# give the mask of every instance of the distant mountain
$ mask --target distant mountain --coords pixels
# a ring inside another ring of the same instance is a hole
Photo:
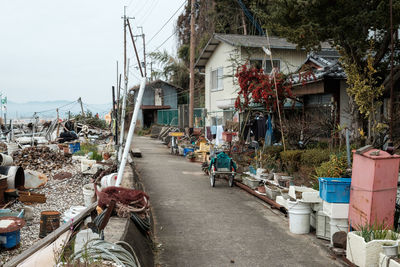
[[[64,118],[68,117],[68,112],[71,112],[71,115],[81,113],[81,109],[80,104],[76,101],[56,100],[58,101],[36,101],[21,103],[17,103],[12,101],[8,101],[7,108],[7,118],[32,118],[34,113],[37,112],[40,118],[57,118],[57,113],[56,109],[58,108],[60,117]],[[102,117],[109,112],[112,107],[112,103],[102,104],[89,104],[83,103],[85,113],[89,111],[94,114],[98,113]]]

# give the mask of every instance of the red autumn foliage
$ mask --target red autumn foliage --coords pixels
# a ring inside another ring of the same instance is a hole
[[[262,104],[268,110],[275,110],[277,106],[275,86],[273,75],[265,74],[263,70],[252,67],[250,69],[246,64],[240,67],[239,67],[235,75],[237,77],[240,88],[235,104],[235,109],[242,110],[246,108],[252,103]],[[286,79],[281,73],[275,73],[276,79],[277,90],[280,106],[286,98],[293,98],[292,90],[292,83]]]

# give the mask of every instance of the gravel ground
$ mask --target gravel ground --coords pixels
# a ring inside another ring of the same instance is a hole
[[[26,226],[21,229],[21,242],[18,248],[10,250],[0,250],[0,265],[1,265],[20,253],[30,247],[39,240],[40,218],[40,212],[47,210],[55,210],[61,213],[61,215],[72,206],[84,205],[82,190],[82,186],[90,182],[91,176],[80,174],[80,162],[73,162],[73,164],[57,170],[52,170],[48,175],[48,183],[42,188],[33,190],[33,192],[45,194],[47,198],[46,203],[40,204],[38,203],[27,206],[33,209],[33,220],[27,222]],[[69,172],[72,174],[72,178],[61,180],[53,180],[53,175],[62,171]],[[11,210],[19,210],[24,207],[24,203],[18,202],[9,207]]]

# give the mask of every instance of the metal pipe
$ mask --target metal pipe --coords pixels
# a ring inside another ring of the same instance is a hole
[[[146,84],[146,79],[144,76],[141,81],[139,92],[135,102],[133,115],[131,121],[129,131],[127,137],[126,143],[125,144],[120,166],[119,166],[117,179],[116,184],[117,187],[121,184],[122,178],[126,164],[131,144],[132,141],[135,128],[138,115],[142,100]]]
[[[251,194],[264,201],[273,207],[281,211],[281,212],[286,214],[287,212],[285,208],[274,201],[264,196],[258,194],[253,190],[247,186],[239,182],[236,182],[235,180],[235,185],[246,191]]]

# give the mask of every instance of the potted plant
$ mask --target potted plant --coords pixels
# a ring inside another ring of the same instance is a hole
[[[347,244],[346,255],[347,259],[356,265],[361,267],[366,266],[378,266],[379,262],[379,255],[383,250],[383,244],[394,244],[394,241],[390,240],[399,240],[399,234],[394,231],[387,229],[384,224],[379,225],[374,223],[374,225],[370,225],[355,227],[360,231],[349,232],[347,236]]]

